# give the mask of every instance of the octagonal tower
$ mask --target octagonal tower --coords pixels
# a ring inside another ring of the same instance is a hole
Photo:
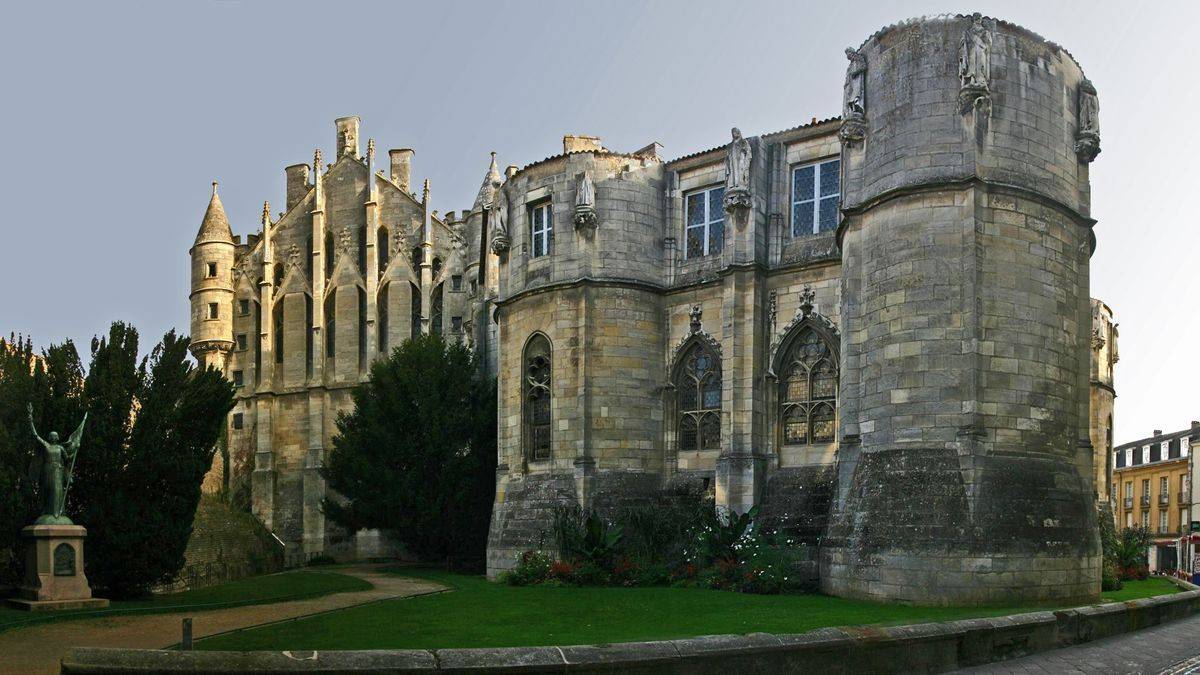
[[[1089,258],[1094,246],[1090,213],[1089,163],[1099,151],[1096,92],[1070,53],[1021,27],[976,15],[917,20],[882,30],[848,55],[842,155],[844,219],[838,234],[843,250],[841,443],[838,493],[822,558],[822,586],[836,595],[936,604],[1094,600],[1099,594],[1101,558],[1094,508],[1089,433]]]

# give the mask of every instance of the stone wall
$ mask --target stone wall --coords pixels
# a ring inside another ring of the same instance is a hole
[[[242,578],[280,571],[284,565],[284,546],[251,515],[234,508],[213,496],[202,494],[185,553],[185,564],[174,581],[155,590],[159,592],[171,592],[213,585]]]

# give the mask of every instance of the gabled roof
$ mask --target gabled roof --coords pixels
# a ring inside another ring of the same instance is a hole
[[[212,185],[212,195],[195,240],[194,244],[208,242],[233,243],[232,231],[221,201],[217,193],[217,187],[218,183],[214,181]]]

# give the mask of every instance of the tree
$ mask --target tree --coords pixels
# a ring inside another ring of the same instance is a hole
[[[116,597],[140,594],[148,587],[169,581],[182,567],[204,476],[211,466],[215,447],[233,403],[233,387],[216,369],[196,369],[188,358],[188,339],[168,332],[139,371],[135,398],[137,410],[121,454],[97,454],[97,458],[113,462],[105,465],[93,462],[94,471],[111,476],[104,494],[93,494],[78,503],[85,512],[106,514],[102,538],[93,545],[98,554],[89,559],[89,578]],[[124,402],[123,392],[119,392],[118,409]]]
[[[494,381],[482,378],[478,361],[466,347],[432,334],[407,340],[388,357],[373,364],[369,380],[353,389],[354,412],[339,415],[332,451],[322,474],[337,496],[326,497],[322,506],[328,518],[350,531],[372,527],[391,531],[410,552],[427,560],[445,561],[461,569],[481,569],[485,558],[486,541],[495,486],[496,454],[496,391]]]
[[[3,564],[22,557],[19,529],[33,521],[37,511],[33,487],[23,475],[34,448],[27,421],[19,413],[28,401],[34,404],[39,430],[59,429],[77,422],[86,410],[89,416],[67,503],[68,516],[88,529],[86,572],[95,590],[115,598],[141,594],[149,587],[170,580],[182,566],[202,480],[212,460],[214,446],[233,403],[233,388],[217,370],[195,368],[188,359],[188,339],[168,332],[148,359],[138,360],[138,333],[133,327],[116,322],[105,337],[94,339],[86,378],[75,347],[69,342],[47,348],[40,359],[34,357],[30,342],[0,342],[0,572],[14,582],[17,563]]]
[[[1148,549],[1154,539],[1149,527],[1127,527],[1120,532],[1117,538],[1114,553],[1115,560],[1118,568],[1118,575],[1122,579],[1146,578]]]

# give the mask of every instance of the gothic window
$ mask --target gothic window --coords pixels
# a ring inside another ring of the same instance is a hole
[[[437,279],[442,269],[443,264],[440,257],[434,257],[431,262],[431,279]]]
[[[679,450],[687,452],[719,449],[721,437],[721,406],[722,388],[720,359],[706,346],[697,341],[685,352],[676,376],[675,384],[677,398]]]
[[[379,292],[379,297],[377,301],[378,317],[378,338],[379,350],[381,354],[387,354],[388,347],[389,317],[389,299],[390,283],[383,285]]]
[[[334,258],[334,239],[332,231],[328,230],[325,234],[325,240],[323,253],[324,259],[325,275],[328,280],[332,275],[335,261]]]
[[[443,292],[443,284],[437,284],[434,288],[431,297],[430,326],[430,332],[435,335],[442,336]]]
[[[553,238],[551,205],[548,201],[530,208],[531,255],[535,258],[550,254]]]
[[[313,373],[314,353],[314,337],[313,333],[314,323],[314,305],[312,296],[306,294],[305,299],[306,303],[305,336],[306,376],[311,377]]]
[[[386,269],[389,262],[389,257],[388,232],[386,228],[380,227],[377,232],[377,236],[376,249],[378,261],[378,271],[381,276]]]
[[[273,319],[274,325],[274,359],[275,363],[280,364],[284,362],[284,314],[283,301],[277,301],[275,306]]]
[[[366,247],[367,235],[366,226],[357,229],[357,262],[359,271],[364,277],[366,274]]]
[[[688,259],[717,254],[723,250],[724,238],[724,186],[720,186],[688,193],[685,197],[685,212],[686,224],[685,239],[686,243],[685,254]]]
[[[551,406],[551,346],[549,341],[543,334],[535,334],[529,341],[525,349],[523,361],[523,405],[524,447],[526,456],[534,462],[550,459]]]
[[[422,303],[421,293],[417,285],[410,282],[411,320],[411,329],[410,331],[411,337],[415,338],[421,335]]]
[[[831,442],[835,439],[837,379],[836,368],[830,346],[812,327],[805,327],[789,346],[783,362],[780,386],[780,416],[784,445],[802,445]]]
[[[311,234],[307,237],[306,244],[306,251],[305,268],[307,277],[310,282],[313,280],[313,262],[314,244],[312,235]]]
[[[423,261],[423,251],[421,247],[417,247],[411,250],[411,266],[413,271],[416,275],[418,280],[420,279],[420,267]]]
[[[836,159],[795,167],[792,173],[792,236],[802,236],[836,229],[838,220],[838,205],[840,194],[840,160]]]
[[[325,318],[324,325],[326,358],[334,358],[336,351],[336,289],[330,292],[325,304]]]
[[[366,294],[363,288],[359,287],[357,295],[358,297],[358,319],[357,326],[358,348],[358,364],[360,369],[364,369],[367,364],[367,344],[368,340],[367,329],[367,305]]]

